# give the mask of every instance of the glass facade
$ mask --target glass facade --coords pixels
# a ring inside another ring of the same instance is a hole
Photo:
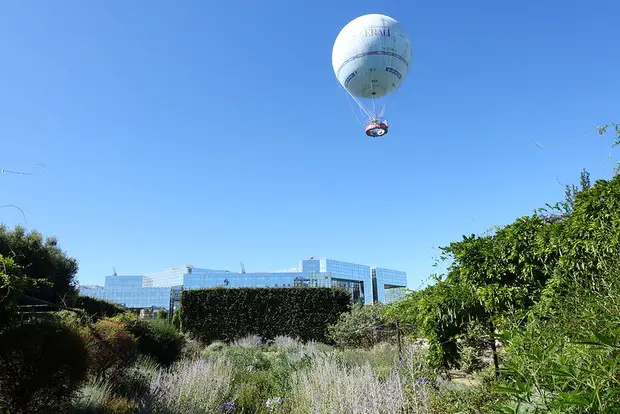
[[[124,276],[113,275],[105,277],[105,289],[116,289],[135,288],[139,288],[143,287],[144,276],[140,275],[138,276]]]
[[[327,273],[329,277],[342,280],[348,280],[357,282],[360,286],[361,292],[361,300],[366,304],[373,304],[373,298],[371,274],[371,267],[366,265],[357,264],[329,259],[321,259],[320,264],[321,271]]]
[[[294,287],[294,278],[299,277],[309,278],[313,274],[305,272],[285,272],[263,273],[239,273],[216,271],[209,271],[205,272],[195,272],[184,275],[183,285],[185,289],[193,289],[215,287],[228,287],[232,288],[237,287]]]
[[[80,294],[92,297],[103,299],[117,303],[130,308],[148,308],[153,307],[169,309],[172,289],[169,287],[137,287],[121,289],[115,288],[106,288],[102,289],[80,289]]]
[[[188,265],[140,276],[106,276],[104,289],[93,289],[83,285],[80,289],[81,294],[108,300],[133,308],[168,307],[177,303],[175,297],[180,289],[195,289],[217,287],[293,287],[297,286],[320,287],[341,287],[351,292],[353,301],[371,305],[376,301],[388,303],[398,299],[403,287],[406,287],[406,273],[399,271],[328,259],[316,259],[312,258],[299,262],[298,271],[282,272],[266,272],[244,273],[198,268]]]
[[[376,281],[376,285],[375,300],[384,303],[390,303],[395,301],[403,295],[403,288],[405,288],[407,284],[406,277],[406,272],[381,268],[377,268],[373,269],[373,277]]]

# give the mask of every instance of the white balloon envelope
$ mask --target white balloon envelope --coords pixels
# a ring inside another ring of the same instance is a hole
[[[378,14],[369,14],[358,17],[347,24],[340,32],[335,41],[332,52],[332,65],[338,81],[356,102],[368,118],[366,125],[366,134],[370,136],[381,136],[387,133],[387,122],[383,117],[386,108],[388,96],[399,88],[408,74],[412,51],[411,44],[407,33],[401,24],[389,16]]]

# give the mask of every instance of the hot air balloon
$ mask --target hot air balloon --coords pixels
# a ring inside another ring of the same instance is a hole
[[[393,18],[380,14],[367,14],[354,19],[342,28],[334,43],[332,53],[332,66],[338,81],[358,105],[366,117],[365,128],[366,136],[379,137],[388,133],[388,121],[384,118],[388,97],[399,88],[408,74],[412,51],[410,40],[403,26]]]

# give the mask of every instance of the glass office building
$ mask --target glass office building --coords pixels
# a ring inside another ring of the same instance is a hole
[[[390,303],[398,299],[406,285],[406,276],[405,272],[328,259],[309,259],[300,261],[296,270],[283,272],[255,272],[251,273],[199,268],[190,265],[138,276],[122,276],[114,275],[105,277],[105,288],[92,289],[86,286],[80,287],[80,294],[109,300],[131,308],[173,308],[179,290],[218,287],[234,288],[239,287],[279,287],[283,288],[303,286],[314,287],[341,287],[351,292],[353,301],[366,304],[372,304],[376,302]]]
[[[384,303],[391,303],[396,301],[404,295],[406,284],[406,273],[402,271],[380,268],[372,268],[373,289],[376,301]]]

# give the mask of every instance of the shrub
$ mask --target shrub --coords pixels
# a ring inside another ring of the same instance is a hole
[[[50,313],[57,322],[62,324],[76,331],[80,332],[84,330],[90,323],[89,316],[82,310],[74,311],[64,310],[59,311]]]
[[[172,325],[160,320],[151,320],[139,319],[133,315],[126,314],[120,315],[115,319],[126,323],[127,330],[135,336],[137,340],[137,349],[140,354],[149,356],[162,365],[169,365],[176,361],[180,355],[184,344],[184,337],[177,332]]]
[[[65,412],[69,405],[71,399],[86,376],[87,366],[87,355],[84,342],[78,333],[64,325],[52,320],[32,320],[21,326],[8,327],[0,335],[0,409],[7,408],[13,413],[29,412]]]
[[[128,399],[124,397],[114,397],[105,404],[102,408],[102,413],[107,414],[133,414],[136,409],[136,405]]]
[[[159,320],[162,320],[167,322],[168,318],[168,312],[164,309],[159,309],[156,314],[156,318]]]
[[[327,327],[337,321],[339,316],[350,309],[350,293],[342,289],[296,287],[294,288],[216,288],[183,291],[181,299],[183,312],[182,317],[183,330],[201,341],[208,343],[218,340],[229,342],[248,335],[255,334],[267,339],[272,339],[279,335],[286,335],[305,340],[326,341]]]
[[[278,389],[277,378],[269,371],[250,371],[245,373],[236,380],[234,395],[234,402],[240,413],[267,413],[266,400],[276,395]]]
[[[181,309],[175,309],[173,313],[172,322],[172,324],[178,332],[182,332],[181,319]]]
[[[128,311],[128,309],[115,303],[105,300],[82,295],[74,297],[72,305],[75,308],[84,310],[89,315],[97,318],[106,317],[113,317]]]
[[[467,343],[469,342],[460,342],[459,345],[460,365],[460,369],[465,372],[469,374],[474,372],[479,371],[485,367],[485,364],[483,360],[483,353],[481,348],[475,344]]]
[[[387,326],[387,321],[383,314],[385,308],[381,305],[368,306],[357,304],[349,312],[341,314],[336,324],[329,326],[328,331],[329,337],[339,345],[357,348],[369,348],[382,341],[387,340],[396,335],[396,331],[391,332]]]
[[[136,338],[126,329],[125,325],[117,321],[107,319],[103,319],[90,327],[86,332],[85,336],[87,344],[89,365],[89,370],[93,375],[97,375],[115,382],[119,380],[122,375],[133,362],[136,357]]]

